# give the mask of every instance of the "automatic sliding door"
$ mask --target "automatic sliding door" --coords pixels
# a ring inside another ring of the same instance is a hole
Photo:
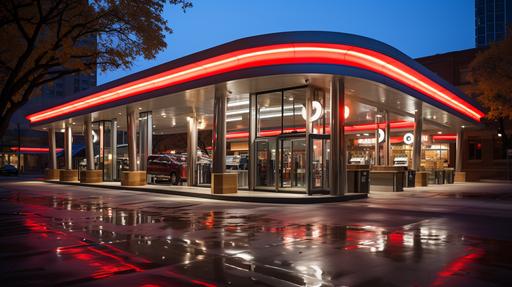
[[[327,136],[323,135],[315,135],[310,137],[310,172],[310,193],[320,192],[324,192],[329,190],[329,150],[330,141]]]
[[[275,189],[276,161],[276,139],[264,139],[262,140],[258,140],[255,142],[256,152],[256,187],[266,189]]]
[[[306,184],[306,147],[304,138],[292,138],[284,137],[279,140],[280,148],[280,182],[279,189],[284,191],[289,190],[301,190],[305,188]]]

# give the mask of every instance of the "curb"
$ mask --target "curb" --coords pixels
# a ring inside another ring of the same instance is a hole
[[[291,204],[305,204],[328,203],[341,202],[368,198],[368,194],[349,194],[341,196],[330,196],[328,195],[320,197],[314,196],[299,198],[266,197],[256,196],[255,197],[230,195],[203,194],[173,190],[153,188],[149,189],[142,187],[116,186],[109,186],[94,184],[86,184],[78,182],[65,182],[45,180],[43,181],[47,183],[78,186],[101,188],[119,190],[125,190],[154,193],[174,195],[188,197],[227,201],[255,203]]]

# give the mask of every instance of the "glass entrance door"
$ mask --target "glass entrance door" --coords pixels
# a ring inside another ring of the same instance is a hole
[[[329,135],[310,135],[310,157],[309,162],[310,166],[309,181],[309,194],[318,193],[323,193],[329,191],[329,163],[330,141]]]
[[[256,152],[256,180],[255,184],[256,188],[261,189],[275,189],[276,161],[276,138],[270,138],[268,139],[260,139],[256,140],[255,144]]]
[[[280,149],[279,148],[280,158],[280,183],[278,188],[282,190],[296,190],[301,191],[305,189],[306,183],[306,144],[304,138],[294,138],[284,137],[279,139]]]
[[[306,166],[307,162],[306,157],[306,142],[304,136],[278,136],[280,137],[263,138],[257,139],[255,143],[256,155],[256,183],[255,187],[259,189],[281,191],[305,191],[307,183]]]

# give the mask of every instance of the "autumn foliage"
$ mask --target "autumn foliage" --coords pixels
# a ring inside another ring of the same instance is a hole
[[[167,4],[180,6],[184,10],[192,6],[188,0],[1,0],[0,5],[0,99],[0,136],[5,132],[12,114],[32,97],[37,95],[42,85],[52,82],[61,77],[78,72],[86,72],[98,69],[103,71],[120,68],[129,68],[137,57],[152,59],[161,51],[166,48],[165,34],[172,32],[167,21],[162,15]]]

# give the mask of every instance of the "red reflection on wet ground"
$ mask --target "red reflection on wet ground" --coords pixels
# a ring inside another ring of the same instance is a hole
[[[389,234],[388,235],[388,240],[389,244],[397,246],[399,246],[403,245],[404,239],[403,237],[403,233],[397,232],[393,232]]]
[[[199,280],[191,279],[185,276],[171,271],[167,271],[167,273],[168,273],[174,277],[178,278],[183,280],[200,286],[209,287],[216,287],[217,285],[205,282]]]
[[[33,214],[29,213],[30,214],[27,214],[25,219],[24,222],[24,226],[30,230],[33,233],[39,234],[42,237],[46,238],[48,237],[48,233],[63,235],[65,233],[58,231],[54,231],[47,228],[46,224],[42,223],[36,221]]]
[[[204,220],[204,224],[208,230],[214,227],[215,221],[214,215],[213,211],[210,211],[205,221]]]
[[[126,272],[139,272],[143,270],[131,263],[126,262],[123,258],[108,252],[100,250],[96,247],[88,246],[85,242],[80,242],[81,245],[75,246],[57,248],[57,252],[61,255],[69,255],[78,260],[86,262],[94,271],[91,276],[92,278],[97,279],[109,277],[117,273]],[[109,246],[101,246],[107,248]]]
[[[470,248],[471,252],[467,254],[456,259],[444,267],[437,275],[436,281],[431,285],[436,286],[444,285],[449,277],[451,277],[464,270],[468,269],[469,265],[473,263],[484,255],[484,250],[479,248]]]

